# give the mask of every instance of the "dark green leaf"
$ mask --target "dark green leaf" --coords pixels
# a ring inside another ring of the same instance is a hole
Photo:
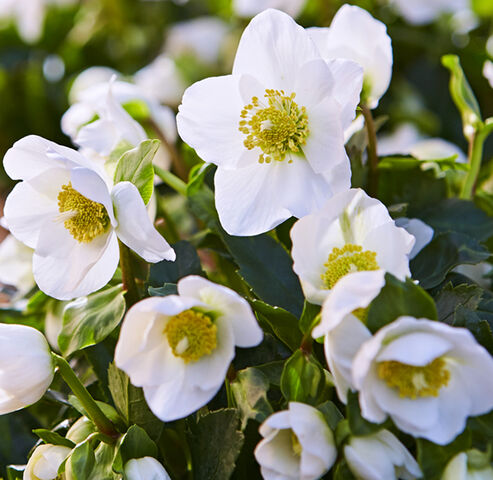
[[[89,442],[83,442],[76,447],[68,458],[65,467],[66,475],[73,480],[86,480],[90,478],[95,464],[95,454],[91,447]]]
[[[178,294],[177,285],[178,284],[172,283],[166,283],[161,287],[149,287],[148,290],[150,296],[163,296],[174,295]]]
[[[346,411],[351,433],[356,436],[362,436],[371,434],[377,432],[383,428],[385,424],[376,424],[367,420],[362,416],[358,398],[358,393],[349,390],[348,393]]]
[[[268,380],[271,385],[280,386],[280,380],[284,366],[284,361],[280,360],[279,361],[275,361],[256,366],[255,368],[261,371],[266,376]]]
[[[143,429],[136,425],[132,425],[127,432],[121,439],[119,448],[113,464],[113,469],[118,472],[122,473],[125,465],[130,459],[136,459],[148,456],[156,458],[158,454],[158,449],[156,445],[149,437]]]
[[[57,445],[64,446],[71,448],[75,447],[75,443],[55,432],[45,429],[36,429],[32,431],[47,444]]]
[[[321,306],[312,304],[305,300],[303,311],[299,323],[299,327],[303,334],[307,332],[312,330],[314,326],[318,323],[317,316],[320,314]]]
[[[352,473],[345,459],[341,459],[337,464],[334,471],[333,480],[356,480],[356,478]]]
[[[324,416],[327,423],[332,431],[335,432],[336,428],[340,421],[344,419],[343,415],[337,407],[332,401],[327,401],[317,406],[317,408]]]
[[[476,310],[481,300],[483,291],[479,286],[472,284],[462,284],[455,287],[449,282],[438,294],[435,299],[438,313],[438,320],[452,325],[454,321],[454,315],[457,307],[462,306],[472,310]]]
[[[493,354],[493,333],[490,324],[485,320],[480,318],[477,312],[471,310],[459,304],[455,312],[453,325],[459,327],[467,328],[473,334],[477,341],[487,349],[492,356]]]

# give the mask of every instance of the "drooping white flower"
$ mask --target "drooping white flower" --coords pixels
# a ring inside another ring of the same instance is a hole
[[[405,20],[411,24],[420,25],[431,23],[442,15],[448,13],[453,13],[469,8],[469,0],[414,0],[411,2],[408,0],[392,0],[392,3]]]
[[[49,347],[45,337],[36,329],[22,325],[4,324],[0,323],[0,415],[18,410],[37,402],[45,393],[52,381],[54,374],[54,366]]]
[[[307,0],[233,0],[233,8],[236,14],[241,17],[251,18],[265,10],[271,8],[277,9],[285,12],[295,18],[300,14]]]
[[[395,222],[396,226],[404,228],[409,233],[414,236],[415,240],[416,240],[412,250],[409,254],[409,258],[413,259],[424,247],[430,243],[434,235],[434,229],[421,220],[416,218],[399,217]]]
[[[263,334],[248,303],[234,291],[197,276],[189,276],[178,281],[178,294],[164,297],[152,297],[141,301],[130,309],[124,320],[115,353],[115,364],[128,374],[132,383],[143,388],[147,403],[156,416],[165,422],[185,417],[197,410],[211,400],[222,386],[226,373],[235,353],[235,346],[248,347],[257,345],[261,342]]]
[[[359,7],[346,4],[339,9],[328,28],[319,28],[313,27],[308,30],[324,58],[329,61],[333,59],[342,58],[353,60],[364,68],[364,85],[363,90],[364,100],[370,108],[375,108],[378,104],[379,100],[387,90],[391,80],[393,59],[391,40],[387,33],[386,25],[375,19],[365,10]]]
[[[129,460],[125,465],[124,469],[125,479],[128,480],[171,480],[171,478],[162,465],[153,457],[141,457],[143,458]]]
[[[257,446],[254,453],[257,461],[260,465],[262,475],[265,480],[315,480],[321,478],[333,465],[337,456],[337,451],[333,434],[320,411],[313,407],[302,403],[290,402],[287,410],[275,413],[268,417],[260,427],[259,431],[263,439]]]
[[[7,285],[10,285],[16,288],[18,297],[21,297],[28,293],[35,285],[32,269],[32,260],[33,250],[17,240],[14,236],[8,235],[0,244],[0,282]]]
[[[353,436],[344,448],[344,454],[349,468],[358,480],[413,480],[422,476],[419,466],[416,461],[405,447],[392,433],[387,430],[381,430],[376,433],[365,436]]]
[[[461,452],[452,458],[447,465],[442,475],[441,480],[493,480],[493,467],[489,458],[490,454],[485,454],[476,450],[471,450],[467,452]]]
[[[71,448],[64,446],[46,444],[36,447],[29,460],[23,474],[23,480],[54,480],[58,478],[58,469],[71,452]]]
[[[359,401],[363,417],[372,422],[382,423],[389,415],[399,429],[416,437],[422,437],[440,445],[448,444],[465,429],[467,417],[481,415],[493,409],[493,359],[485,349],[478,344],[469,330],[450,326],[439,322],[403,316],[380,330],[361,346],[353,362],[352,374],[354,386],[359,392]]]
[[[120,182],[110,189],[94,165],[77,151],[61,146],[37,136],[28,136],[15,143],[5,156],[4,167],[11,179],[21,180],[7,197],[4,212],[11,232],[19,240],[34,250],[33,261],[34,278],[40,289],[54,298],[65,300],[86,295],[101,288],[109,282],[117,267],[119,259],[118,239],[147,261],[153,263],[165,259],[174,261],[175,253],[161,235],[157,232],[147,216],[145,205],[136,187],[131,182]]]
[[[232,75],[210,78],[197,82],[186,90],[177,118],[178,128],[181,138],[194,148],[203,160],[219,165],[215,175],[215,201],[221,223],[227,232],[234,235],[252,235],[268,231],[291,216],[301,217],[319,208],[335,193],[349,188],[349,163],[344,147],[344,131],[354,117],[362,82],[362,69],[352,61],[338,60],[327,66],[307,32],[284,13],[270,9],[256,16],[244,31],[236,55]]]
[[[361,271],[383,270],[392,274],[401,280],[410,274],[408,255],[414,244],[414,238],[403,229],[396,227],[385,206],[379,200],[369,197],[362,189],[352,189],[340,193],[328,200],[322,209],[297,221],[291,230],[293,266],[294,270],[299,277],[306,299],[312,303],[321,305],[335,284],[346,274]]]

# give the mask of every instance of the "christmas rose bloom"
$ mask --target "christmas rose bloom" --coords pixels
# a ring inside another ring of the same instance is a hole
[[[124,320],[115,353],[115,364],[128,374],[132,383],[143,388],[147,403],[156,416],[165,422],[185,417],[207,404],[221,388],[230,364],[235,354],[235,346],[244,347],[257,346],[264,336],[248,303],[234,291],[197,276],[189,276],[178,281],[178,294],[164,297],[152,297],[141,301],[130,309]]]
[[[430,320],[403,316],[381,329],[370,339],[362,345],[353,361],[352,373],[354,386],[359,392],[359,401],[363,417],[372,422],[381,423],[390,416],[398,429],[416,437],[421,437],[441,445],[449,444],[465,428],[467,417],[480,415],[489,412],[493,407],[493,359],[485,349],[478,344],[469,330]]]
[[[414,237],[401,228],[396,227],[385,206],[379,200],[369,197],[362,189],[351,189],[340,193],[328,200],[320,210],[298,220],[291,229],[293,268],[299,278],[306,298],[309,302],[321,305],[331,290],[341,278],[350,273],[361,271],[383,270],[392,274],[401,280],[410,275],[408,255],[414,244]]]
[[[71,452],[71,448],[64,446],[45,444],[37,447],[32,454],[23,473],[23,480],[54,480],[59,478],[58,473],[59,468]]]
[[[215,201],[221,223],[227,232],[234,235],[255,235],[269,230],[292,216],[301,217],[319,208],[336,192],[347,190],[350,185],[350,166],[344,147],[344,129],[348,127],[354,117],[362,82],[362,69],[352,61],[338,60],[326,64],[307,32],[284,13],[270,9],[256,16],[244,31],[236,55],[232,75],[210,78],[197,82],[186,90],[177,118],[178,129],[183,140],[193,147],[201,158],[218,166],[215,176]]]
[[[493,468],[489,452],[484,453],[474,449],[466,452],[461,452],[452,458],[447,465],[442,475],[441,480],[493,480]]]
[[[326,422],[322,413],[312,406],[296,402],[290,402],[287,410],[275,413],[268,417],[260,427],[259,431],[263,439],[257,446],[254,453],[257,461],[260,465],[262,475],[265,480],[315,480],[321,478],[333,465],[337,456],[337,450],[332,432]]]
[[[125,479],[128,480],[171,480],[171,478],[162,465],[153,457],[141,457],[143,458],[129,460],[125,465],[124,469]]]
[[[105,181],[105,175],[80,153],[36,136],[28,136],[18,141],[5,155],[4,168],[12,179],[21,180],[7,196],[4,213],[11,232],[16,238],[34,250],[33,259],[33,271],[36,282],[41,290],[52,297],[63,300],[84,296],[105,286],[114,274],[119,262],[118,239],[147,261],[153,263],[163,260],[175,260],[175,253],[149,220],[144,203],[137,188],[131,182],[121,182],[110,188]]]

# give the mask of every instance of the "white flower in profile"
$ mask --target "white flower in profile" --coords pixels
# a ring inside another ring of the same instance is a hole
[[[490,453],[484,453],[474,449],[466,452],[461,452],[452,458],[447,465],[442,475],[441,480],[493,480],[493,468],[490,457]]]
[[[412,250],[409,254],[409,259],[413,259],[424,247],[430,243],[434,235],[434,229],[420,219],[414,218],[401,217],[395,220],[396,226],[404,228],[409,233],[414,236],[415,240],[416,240]]]
[[[334,59],[341,58],[353,60],[364,68],[363,101],[371,108],[375,108],[378,104],[379,100],[387,90],[391,80],[393,59],[391,40],[387,32],[386,25],[375,19],[365,10],[359,7],[346,4],[337,11],[329,28],[318,28],[314,27],[307,30],[317,45],[324,59],[329,61]]]
[[[337,456],[337,450],[332,432],[326,422],[322,413],[312,406],[297,402],[290,402],[287,410],[277,412],[268,417],[260,427],[259,432],[263,438],[256,447],[254,452],[256,460],[260,464],[262,477],[266,480],[315,480],[321,478],[333,465]]]
[[[348,274],[358,271],[367,271],[382,270],[391,274],[402,280],[410,275],[408,255],[414,244],[414,237],[406,232],[403,228],[396,227],[385,206],[379,200],[369,197],[362,189],[352,189],[340,193],[328,200],[320,210],[297,221],[291,229],[293,268],[300,280],[303,291],[307,300],[312,303],[321,305],[331,290],[341,278]]]
[[[0,323],[0,416],[23,408],[37,402],[44,394],[52,382],[54,374],[54,364],[46,338],[37,330],[29,326]]]
[[[143,458],[129,460],[125,465],[124,470],[125,480],[171,480],[171,478],[162,465],[153,457],[141,457]]]
[[[215,201],[221,224],[228,233],[235,235],[255,235],[269,230],[292,216],[301,217],[321,207],[334,193],[348,189],[350,182],[349,162],[344,147],[344,129],[349,126],[354,117],[362,82],[362,69],[351,61],[339,60],[329,67],[322,58],[307,32],[284,13],[270,9],[256,16],[244,31],[236,55],[232,75],[210,78],[197,82],[186,90],[177,118],[179,132],[184,141],[193,147],[204,161],[218,165],[215,177]]]
[[[405,20],[409,23],[416,25],[422,25],[430,23],[434,21],[444,14],[449,13],[453,13],[468,9],[469,5],[469,0],[414,0],[411,2],[408,0],[392,0],[392,3]]]
[[[6,285],[10,285],[16,288],[17,292],[16,296],[21,297],[28,293],[35,285],[32,269],[32,262],[33,250],[19,241],[12,235],[8,235],[0,244],[0,282]]]
[[[185,417],[207,404],[221,388],[230,364],[235,354],[235,346],[244,347],[256,346],[261,342],[263,334],[248,303],[231,289],[218,285],[198,276],[189,276],[178,281],[178,294],[164,297],[153,297],[140,301],[129,310],[124,320],[115,353],[115,364],[126,372],[135,386],[143,387],[144,395],[149,406],[156,416],[165,422]]]
[[[271,8],[277,9],[285,12],[295,18],[300,14],[307,0],[233,0],[233,8],[235,13],[240,17],[251,18],[265,10]]]
[[[456,328],[440,322],[404,316],[382,328],[370,339],[361,346],[353,362],[352,374],[354,386],[359,392],[359,401],[363,418],[381,424],[389,415],[398,429],[416,437],[421,437],[441,445],[449,444],[465,429],[467,417],[481,415],[493,409],[493,359],[485,349],[477,343],[470,331],[464,328]]]
[[[59,478],[58,471],[59,468],[71,452],[71,448],[65,446],[46,444],[37,447],[33,452],[28,462],[23,474],[23,480],[55,480]]]
[[[97,170],[93,163],[78,152],[36,136],[28,136],[18,141],[6,154],[4,160],[5,171],[13,180],[21,180],[10,193],[6,200],[4,213],[11,232],[16,238],[34,250],[33,259],[33,271],[35,280],[41,290],[52,297],[63,300],[84,296],[105,286],[115,273],[119,260],[118,239],[147,261],[153,263],[166,259],[175,260],[175,253],[149,220],[144,203],[137,188],[131,182],[121,182],[112,187],[105,183],[105,175]]]
[[[349,468],[358,480],[411,480],[422,477],[422,473],[417,462],[401,442],[389,431],[384,429],[372,434],[365,436],[352,436],[349,441],[344,447],[344,454]]]

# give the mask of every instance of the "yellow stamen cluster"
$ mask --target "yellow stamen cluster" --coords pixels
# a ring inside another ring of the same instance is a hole
[[[108,214],[104,205],[88,199],[73,188],[71,184],[63,185],[57,197],[59,210],[60,214],[68,214],[67,218],[64,222],[64,226],[77,241],[81,243],[88,243],[98,236],[104,233],[108,229],[110,222]]]
[[[239,131],[248,137],[243,142],[248,151],[258,147],[263,151],[259,156],[259,163],[269,163],[273,160],[278,161],[283,161],[288,153],[300,153],[300,147],[306,143],[306,139],[309,134],[306,106],[299,107],[294,100],[296,94],[286,95],[284,91],[266,89],[264,96],[267,100],[267,104],[260,101],[258,97],[253,97],[250,104],[246,105],[241,112],[239,126]],[[289,159],[288,163],[293,162]]]
[[[217,327],[213,323],[210,317],[199,312],[190,309],[182,312],[172,317],[167,324],[164,331],[167,337],[170,346],[174,355],[183,359],[186,363],[198,361],[202,357],[211,353],[217,347]]]
[[[369,307],[365,307],[367,308],[358,308],[353,311],[352,314],[359,319],[362,323],[366,324],[368,313]]]
[[[370,251],[363,251],[362,246],[351,244],[347,244],[342,248],[335,247],[330,254],[327,261],[324,265],[326,270],[321,277],[327,289],[332,289],[341,278],[349,273],[360,271],[365,271],[378,270],[379,268],[376,258],[376,252]]]
[[[405,397],[413,399],[420,397],[438,396],[440,389],[448,384],[450,377],[450,373],[446,366],[446,362],[441,358],[437,358],[430,363],[424,366],[414,366],[405,364],[395,361],[384,361],[379,363],[377,368],[378,376],[386,382],[389,387],[398,388],[400,397]]]

